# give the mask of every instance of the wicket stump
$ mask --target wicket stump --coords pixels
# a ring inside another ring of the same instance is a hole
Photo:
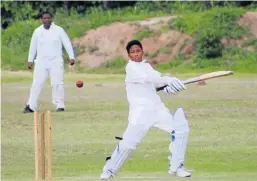
[[[40,163],[39,154],[39,126],[42,126],[41,127],[40,131],[41,135],[40,141],[41,145],[41,176],[42,180],[45,180],[45,113],[43,112],[40,113],[40,121],[39,123],[38,120],[38,113],[36,112],[34,112],[34,141],[35,161],[35,180],[39,180],[39,161]],[[49,181],[52,177],[52,123],[51,112],[49,111],[47,111],[47,125],[48,139],[47,150],[48,156],[47,158],[48,162],[47,167],[48,165],[48,179]]]

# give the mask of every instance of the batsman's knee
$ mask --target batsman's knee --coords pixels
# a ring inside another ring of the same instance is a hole
[[[137,148],[135,146],[130,144],[130,143],[125,142],[125,140],[121,140],[119,143],[119,145],[126,148],[130,150],[134,150]]]
[[[138,140],[139,141],[134,141],[137,139],[126,139],[125,137],[125,139],[121,137],[115,136],[115,139],[120,140],[121,140],[119,143],[119,144],[126,145],[126,146],[131,148],[132,149],[136,149],[137,145],[141,142]]]
[[[189,125],[188,121],[185,116],[185,114],[182,108],[178,108],[174,114],[174,130],[176,130],[180,132],[187,133],[189,132]]]
[[[126,138],[123,138],[122,142],[125,144],[130,146],[131,147],[135,148],[140,144],[140,140],[136,137],[132,137],[130,138],[124,137]]]

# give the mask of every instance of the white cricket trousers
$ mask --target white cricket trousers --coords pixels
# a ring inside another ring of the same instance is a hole
[[[138,147],[137,146],[152,127],[155,127],[160,129],[168,133],[173,133],[171,132],[175,131],[179,133],[189,132],[189,128],[188,121],[182,116],[177,119],[176,119],[164,105],[160,105],[158,109],[151,110],[141,109],[140,111],[140,108],[131,109],[129,115],[129,122],[127,127],[123,135],[123,140],[124,140],[130,145],[134,147]],[[184,115],[183,109],[181,108],[180,108],[176,111],[178,112],[183,115]]]
[[[171,155],[169,158],[170,164],[169,171],[176,172],[179,167],[184,163],[187,142],[189,131],[189,127],[187,119],[185,117],[184,112],[182,108],[178,108],[173,116],[165,106],[161,104],[158,108],[152,109],[147,109],[138,105],[135,109],[130,109],[129,116],[129,122],[127,127],[123,135],[123,138],[116,147],[111,157],[106,163],[103,169],[104,174],[109,171],[114,175],[118,172],[121,167],[136,149],[138,145],[147,133],[152,127],[156,127],[167,132],[171,134],[171,142],[169,148]]]
[[[38,58],[35,62],[35,64],[33,76],[33,82],[30,90],[30,94],[29,99],[27,103],[30,107],[30,109],[36,111],[38,106],[38,99],[41,92],[41,90],[48,76],[50,76],[51,85],[52,89],[52,103],[55,105],[57,109],[60,108],[65,108],[64,99],[64,62],[62,57],[58,57],[50,58],[45,57],[43,58]]]

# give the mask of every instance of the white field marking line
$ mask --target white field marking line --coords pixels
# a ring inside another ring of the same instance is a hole
[[[155,176],[156,177],[143,176],[134,176],[118,177],[118,176],[114,178],[117,180],[129,180],[133,179],[142,180],[146,179],[149,180],[168,180],[172,177],[161,177]],[[64,177],[64,179],[81,180],[100,180],[100,174],[99,177],[90,176],[74,177]]]
[[[123,175],[125,176],[116,176],[115,179],[120,180],[136,179],[143,180],[143,179],[154,180],[158,179],[159,180],[170,180],[171,178],[175,178],[179,179],[179,177],[171,176],[173,175],[167,176],[146,176],[148,175],[142,176],[127,176]],[[230,176],[222,175],[217,175],[210,173],[210,175],[195,176],[193,175],[190,177],[193,179],[210,178],[225,178],[230,177]],[[99,180],[100,176],[100,173],[99,176],[84,176],[64,177],[64,179],[69,179],[84,180],[82,179],[88,180],[90,179]],[[240,175],[239,177],[247,176],[249,175]],[[237,177],[239,176],[232,176],[233,177]]]

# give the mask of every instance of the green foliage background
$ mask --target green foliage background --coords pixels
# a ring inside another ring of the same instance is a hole
[[[41,24],[39,17],[41,12],[47,10],[54,14],[54,21],[65,29],[71,38],[79,37],[86,33],[89,29],[94,29],[102,25],[109,24],[117,21],[140,20],[148,17],[174,15],[180,16],[174,21],[170,22],[165,30],[174,29],[189,34],[195,38],[195,50],[196,54],[188,62],[186,55],[179,55],[174,59],[165,64],[158,65],[156,69],[165,70],[187,71],[185,72],[204,70],[232,69],[241,72],[257,72],[257,38],[245,42],[245,46],[253,46],[256,51],[251,52],[243,48],[231,47],[224,47],[221,42],[221,38],[239,39],[245,36],[252,36],[246,27],[239,26],[236,22],[242,14],[248,11],[257,11],[257,2],[228,2],[224,1],[220,2],[213,1],[203,2],[179,2],[157,1],[152,2],[140,1],[130,1],[124,2],[120,1],[106,2],[97,1],[91,2],[87,1],[83,2],[79,1],[74,2],[68,1],[46,2],[33,1],[27,2],[23,1],[7,2],[1,2],[2,21],[1,40],[2,45],[1,52],[2,68],[12,70],[19,70],[26,69],[26,65],[30,40],[34,29]],[[80,71],[106,73],[104,72],[119,73],[123,72],[123,66],[126,62],[121,57],[117,57],[112,63],[107,63],[97,70],[86,70],[80,69]],[[144,32],[140,32],[135,36],[139,39],[149,36],[153,36],[153,32],[146,29]]]

